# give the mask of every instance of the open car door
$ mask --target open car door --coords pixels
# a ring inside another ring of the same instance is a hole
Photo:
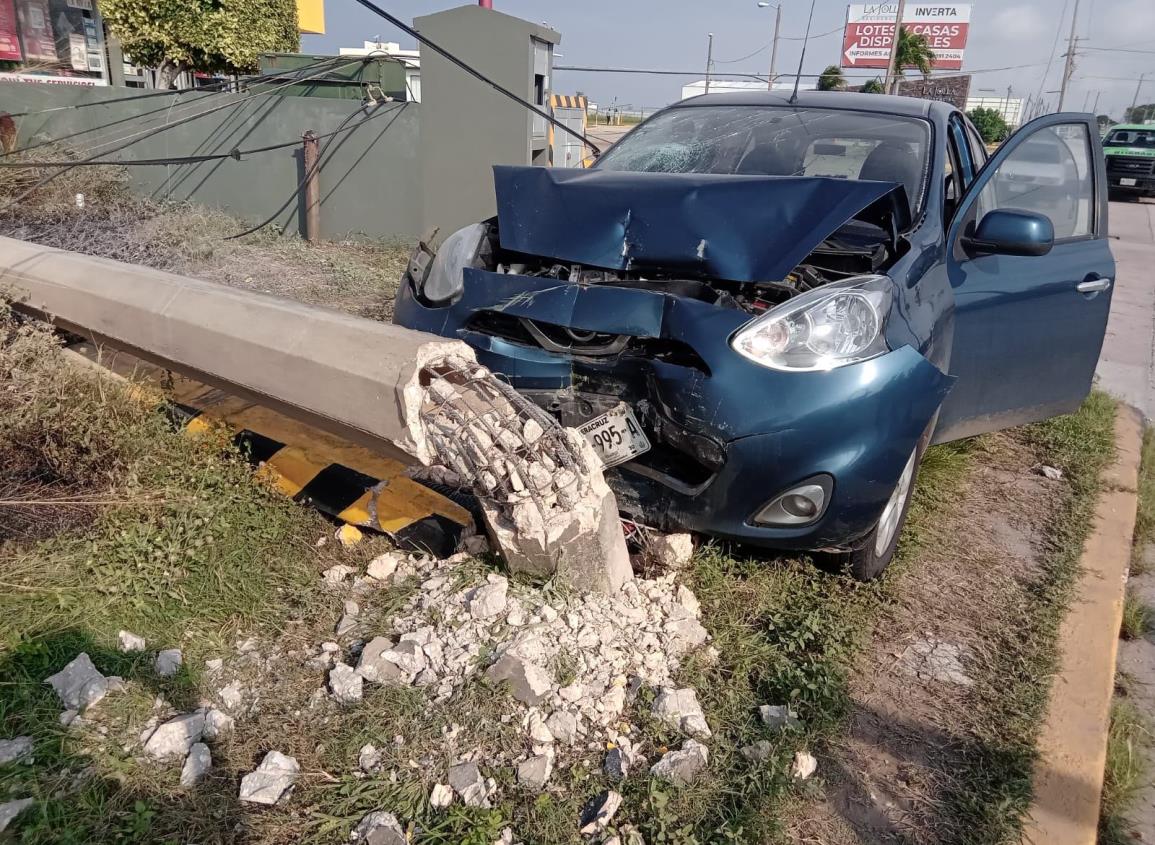
[[[1013,134],[988,161],[961,198],[947,232],[947,273],[955,300],[950,371],[958,380],[944,403],[935,439],[941,442],[1045,418],[1076,409],[1089,392],[1105,332],[1116,265],[1108,245],[1106,173],[1097,126],[1092,115],[1062,113],[1037,118]]]

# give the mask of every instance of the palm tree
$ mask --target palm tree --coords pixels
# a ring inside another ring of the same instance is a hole
[[[842,90],[846,88],[846,80],[840,68],[835,65],[829,65],[818,78],[817,89],[821,91],[827,91]]]
[[[896,74],[901,76],[904,68],[914,67],[922,74],[924,78],[929,77],[936,57],[925,35],[911,32],[904,25],[899,28],[899,40],[896,61]]]
[[[885,89],[882,81],[879,77],[875,77],[864,84],[862,88],[862,93],[881,94],[885,93]]]

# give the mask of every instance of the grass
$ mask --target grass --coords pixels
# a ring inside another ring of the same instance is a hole
[[[1100,814],[1099,845],[1127,845],[1136,841],[1129,831],[1125,817],[1148,780],[1150,769],[1149,755],[1151,734],[1148,719],[1126,697],[1117,698],[1112,707],[1103,792]]]
[[[1038,732],[1045,714],[1052,676],[1058,664],[1058,631],[1071,601],[1083,545],[1091,530],[1093,513],[1101,486],[1100,475],[1114,456],[1115,402],[1103,393],[1093,393],[1078,412],[1026,428],[1025,436],[1040,460],[1063,469],[1068,488],[1051,520],[1044,568],[1010,609],[1006,640],[995,656],[989,684],[974,701],[976,730],[942,812],[963,843],[1005,843],[1019,840],[1023,815],[1032,799],[1032,778]]]
[[[1138,492],[1138,502],[1131,568],[1131,575],[1142,575],[1148,573],[1148,564],[1144,554],[1148,546],[1155,543],[1155,428],[1146,428],[1143,435]]]
[[[1120,631],[1120,635],[1123,639],[1130,640],[1139,639],[1152,631],[1155,626],[1155,611],[1147,604],[1141,598],[1134,590],[1129,588],[1125,596]]]

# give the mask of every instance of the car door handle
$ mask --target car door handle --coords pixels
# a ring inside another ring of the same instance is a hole
[[[1091,293],[1105,291],[1111,287],[1113,279],[1105,278],[1082,281],[1076,285],[1076,290],[1081,293]]]

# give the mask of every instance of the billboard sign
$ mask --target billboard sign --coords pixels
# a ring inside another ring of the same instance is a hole
[[[0,60],[19,61],[23,59],[23,53],[18,39],[16,11],[13,0],[0,0]]]
[[[936,57],[932,67],[936,70],[961,70],[970,23],[971,3],[916,3],[906,2],[903,24],[910,32],[925,35]],[[841,66],[847,68],[886,69],[895,33],[895,22],[898,11],[898,2],[854,4],[849,6],[842,50]]]

